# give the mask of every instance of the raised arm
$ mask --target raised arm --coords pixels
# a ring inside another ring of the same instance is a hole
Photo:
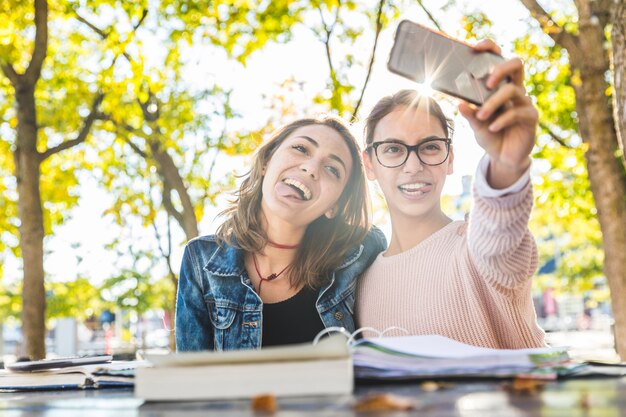
[[[480,108],[476,108],[466,103],[460,103],[459,108],[460,112],[469,122],[475,133],[477,142],[491,158],[486,177],[488,184],[495,189],[507,188],[516,182],[527,170],[530,165],[530,154],[534,146],[538,121],[538,113],[526,91],[523,84],[524,74],[523,62],[518,58],[513,58],[495,66],[487,81],[487,86],[494,89],[502,80],[507,78],[511,81],[503,84]],[[500,48],[491,41],[487,40],[481,42],[474,47],[478,51],[490,51],[500,54]]]
[[[535,142],[538,119],[538,113],[523,85],[524,74],[523,63],[519,58],[513,58],[495,66],[487,81],[487,86],[494,89],[503,79],[509,79],[478,109],[466,103],[460,103],[459,109],[474,131],[478,143],[485,151],[487,156],[483,159],[476,175],[475,188],[475,204],[470,216],[469,237],[469,248],[479,274],[493,285],[505,291],[527,285],[537,266],[537,251],[535,242],[528,228],[528,223],[533,203],[532,188],[529,177],[530,155]],[[498,46],[487,39],[474,47],[478,51],[502,52]]]

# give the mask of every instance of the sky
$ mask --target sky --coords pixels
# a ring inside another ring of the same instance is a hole
[[[245,67],[226,60],[225,54],[191,49],[182,58],[188,60],[190,83],[200,85],[207,80],[218,80],[224,88],[233,88],[233,104],[244,116],[241,122],[249,129],[255,129],[270,116],[271,109],[261,110],[266,107],[263,97],[272,94],[281,82],[291,77],[306,81],[302,92],[296,99],[305,100],[323,89],[328,72],[323,47],[308,28],[301,26],[294,30],[292,41],[287,44],[271,44],[251,56]],[[113,200],[86,174],[81,180],[81,199],[70,220],[64,225],[56,228],[54,236],[48,237],[45,243],[47,253],[45,267],[47,274],[55,280],[65,281],[87,274],[96,283],[110,276],[121,260],[103,248],[120,232],[111,220],[103,216],[103,208],[109,207]],[[415,83],[387,72],[386,63],[393,40],[393,27],[381,33],[375,65],[364,99],[361,116],[365,116],[377,99],[403,88],[415,88]],[[526,25],[523,20],[528,14],[517,0],[504,0],[497,2],[477,0],[465,2],[487,12],[494,25],[498,43],[502,44],[505,57],[510,49],[506,43],[521,35]],[[455,151],[454,174],[448,178],[443,194],[458,195],[461,191],[461,178],[465,175],[472,175],[482,152],[463,118],[457,116],[455,123],[454,147]],[[212,233],[218,225],[214,217],[224,206],[207,211],[199,226],[201,235]],[[446,11],[443,26],[452,36],[457,29],[461,14]],[[9,259],[3,270],[8,282],[21,278],[18,261]],[[418,7],[411,7],[402,17],[428,26],[432,26]],[[242,172],[246,166],[246,158],[240,158],[235,162],[229,161],[217,167],[217,172],[225,173],[235,165]],[[179,268],[183,246],[179,245],[174,250],[173,263],[174,271]],[[444,111],[451,116],[455,113],[455,103],[444,101]],[[357,121],[352,129],[357,139],[362,137],[362,121]],[[437,13],[437,7],[444,1],[428,2],[431,11]],[[362,78],[355,77],[354,85],[361,86]],[[370,45],[365,45],[362,52],[368,56]],[[388,232],[388,224],[379,225]],[[183,241],[180,232],[176,239]]]

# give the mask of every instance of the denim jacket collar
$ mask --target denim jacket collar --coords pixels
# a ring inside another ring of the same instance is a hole
[[[354,263],[357,259],[358,260],[362,253],[364,248],[364,244],[360,244],[354,248],[349,251],[344,259],[344,261],[338,266],[336,270],[339,270],[347,267]]]
[[[244,260],[245,252],[239,248],[229,245],[221,245],[216,251],[204,267],[206,271],[217,276],[240,276],[244,274],[245,270],[245,264]],[[343,269],[349,266],[359,259],[364,248],[362,244],[350,250],[340,265],[335,270]]]
[[[227,277],[244,275],[245,271],[245,261],[244,263],[245,252],[241,249],[234,246],[224,244],[220,246],[218,245],[214,253],[204,267],[207,272],[215,276]]]

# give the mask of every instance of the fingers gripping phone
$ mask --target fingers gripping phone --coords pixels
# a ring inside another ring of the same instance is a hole
[[[497,88],[491,90],[486,87],[486,81],[493,67],[504,60],[502,56],[489,52],[477,52],[470,46],[460,41],[405,19],[398,26],[388,64],[388,69],[392,72],[420,83],[429,82],[431,88],[474,104],[480,106],[495,92]]]

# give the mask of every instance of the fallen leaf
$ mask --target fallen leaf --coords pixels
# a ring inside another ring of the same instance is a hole
[[[512,383],[504,385],[504,389],[509,392],[521,394],[526,395],[534,395],[539,393],[543,388],[545,384],[544,380],[525,378],[514,378]]]
[[[251,399],[251,406],[252,410],[256,412],[275,413],[278,408],[278,404],[275,396],[270,394],[265,394],[263,395],[257,395]]]
[[[357,411],[361,411],[365,412],[372,411],[403,411],[415,409],[415,402],[410,399],[390,394],[370,394],[356,402],[353,407]]]

